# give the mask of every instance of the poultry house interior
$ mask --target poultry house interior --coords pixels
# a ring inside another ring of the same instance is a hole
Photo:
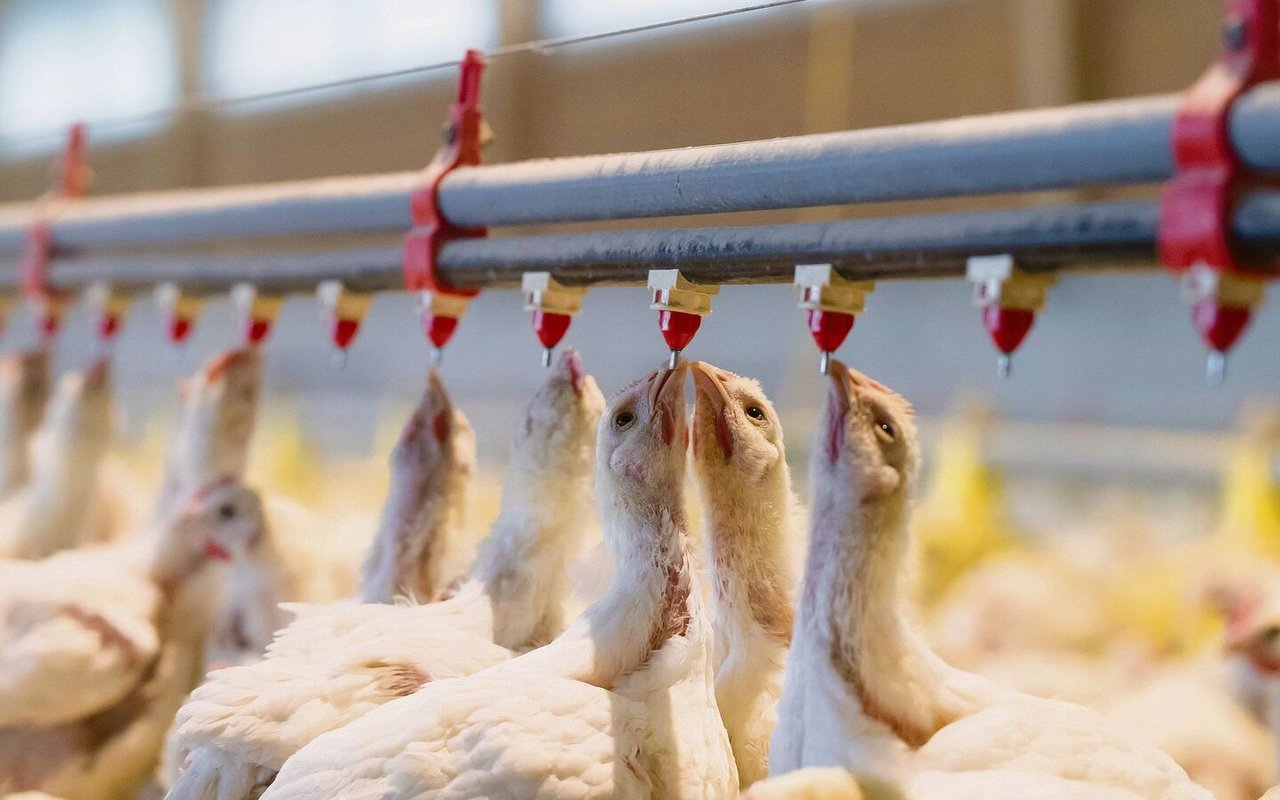
[[[1273,294],[1280,248],[1280,0],[280,0],[0,0],[0,800],[483,798],[1280,799],[1280,374],[1266,342],[1280,340]]]

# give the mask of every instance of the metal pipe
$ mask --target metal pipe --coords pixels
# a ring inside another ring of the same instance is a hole
[[[458,288],[518,287],[523,271],[548,271],[559,281],[571,284],[644,284],[649,268],[680,267],[691,280],[712,283],[789,282],[796,263],[832,262],[851,279],[954,277],[963,276],[966,259],[974,254],[1011,253],[1029,270],[1154,266],[1158,205],[1150,201],[1128,201],[1030,209],[956,213],[779,225],[617,231],[460,240],[446,244],[441,251],[441,274]],[[335,279],[358,291],[395,290],[402,286],[401,249],[399,245],[287,254],[126,256],[89,255],[59,259],[52,267],[51,283],[72,289],[102,279],[121,291],[141,292],[164,280],[176,280],[188,293],[217,293],[240,281],[254,282],[265,293],[309,292],[320,280]],[[1235,217],[1234,232],[1243,245],[1262,253],[1280,254],[1280,191],[1259,192],[1243,201]],[[0,275],[0,290],[16,288],[16,275]]]
[[[1172,95],[962,118],[954,120],[654,152],[551,159],[459,169],[444,180],[441,196],[442,210],[451,221],[462,226],[556,223],[771,209],[1150,182],[1167,179],[1172,171],[1168,132],[1179,97]],[[402,232],[409,227],[408,197],[418,175],[403,173],[264,186],[177,192],[137,197],[91,199],[67,208],[54,225],[54,238],[63,249],[78,250],[115,246],[144,247],[262,236],[293,236],[319,233]],[[1257,169],[1280,170],[1280,82],[1256,88],[1233,113],[1232,138],[1244,159]],[[20,253],[32,206],[0,209],[0,253]]]

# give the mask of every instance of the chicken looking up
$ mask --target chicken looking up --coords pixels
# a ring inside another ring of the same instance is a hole
[[[314,557],[305,545],[318,524],[304,509],[289,501],[273,497],[265,498],[241,481],[229,477],[216,481],[193,497],[191,510],[202,522],[206,554],[215,559],[230,561],[231,567],[228,583],[212,620],[204,654],[206,670],[259,660],[276,631],[284,627],[293,616],[279,603],[303,601],[317,602],[338,599],[340,582],[336,580],[335,566]]]
[[[790,595],[793,583],[788,544],[794,533],[794,502],[779,419],[757,382],[697,361],[691,365],[696,390],[692,437],[694,470],[702,493],[711,558],[717,658],[715,685],[717,703],[734,752],[740,784],[745,787],[767,775],[768,752],[787,649],[790,644],[793,612]]]
[[[419,601],[428,601],[443,591],[454,574],[451,570],[450,548],[456,546],[467,489],[475,468],[475,435],[462,413],[455,409],[436,370],[428,372],[426,389],[391,457],[393,476],[373,545],[364,563],[361,592],[364,603],[388,603],[401,594]]]
[[[288,760],[263,799],[460,797],[554,798],[733,797],[737,792],[736,768],[714,698],[712,636],[685,533],[683,494],[687,433],[683,381],[686,365],[681,361],[675,370],[661,370],[629,386],[612,399],[599,426],[596,462],[596,490],[606,536],[617,558],[616,578],[609,591],[550,644],[470,677],[433,682],[313,741]]]
[[[200,798],[215,792],[224,800],[249,796],[269,783],[288,757],[320,734],[351,722],[381,704],[416,690],[423,682],[469,674],[510,658],[513,652],[544,642],[562,628],[566,561],[581,539],[591,504],[589,495],[596,427],[604,400],[576,353],[569,350],[530,403],[513,447],[503,493],[503,510],[471,574],[450,599],[427,605],[340,605],[296,608],[300,618],[279,634],[261,664],[216,672],[181,711],[171,743],[174,762],[187,762],[169,797]],[[436,435],[432,420],[439,397],[429,389],[423,406],[407,426],[393,458],[395,482],[407,480],[420,469],[432,469],[443,448],[420,440]],[[422,466],[404,473],[415,460]]]
[[[7,623],[0,627],[0,787],[15,790],[39,790],[79,800],[132,796],[149,777],[165,730],[179,703],[198,679],[199,657],[211,599],[202,544],[196,537],[200,510],[178,515],[147,544],[109,546],[68,551],[40,561],[0,562],[0,617]]]
[[[90,538],[100,471],[110,438],[112,409],[109,361],[100,358],[82,373],[63,376],[41,426],[32,443],[32,472],[30,481],[23,491],[0,504],[0,557],[38,559],[78,545]]]
[[[174,432],[167,451],[165,475],[156,505],[156,520],[167,520],[194,491],[223,476],[243,476],[248,456],[248,447],[255,425],[262,382],[262,357],[258,348],[249,348],[227,350],[213,359],[196,375],[182,383],[179,390],[180,404]]]
[[[908,504],[915,487],[919,454],[910,404],[884,386],[833,361],[826,406],[811,453],[811,543],[771,755],[771,775],[813,766],[840,766],[902,784],[908,796],[916,798],[1071,796],[1210,799],[1166,754],[1126,737],[1100,714],[1072,704],[1017,693],[947,665],[930,650],[906,602],[906,570],[910,553]]]
[[[580,548],[595,506],[591,492],[597,427],[606,401],[575,350],[566,349],[553,373],[526,407],[525,417],[512,445],[502,485],[501,509],[468,577],[432,611],[453,616],[455,629],[473,631],[508,649],[521,651],[547,643],[565,628],[564,610],[569,564]]]
[[[0,458],[0,497],[5,497],[26,485],[30,476],[30,443],[43,418],[51,387],[50,356],[47,349],[36,349],[17,354],[0,361],[0,440],[3,444],[3,454]]]

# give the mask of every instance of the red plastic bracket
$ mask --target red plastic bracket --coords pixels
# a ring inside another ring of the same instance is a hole
[[[69,128],[67,141],[61,157],[58,183],[41,199],[38,214],[28,230],[21,266],[22,294],[40,310],[37,322],[37,331],[42,342],[46,342],[55,335],[60,327],[61,319],[69,298],[65,293],[56,291],[48,284],[49,266],[57,251],[52,232],[52,222],[59,208],[60,202],[82,198],[87,192],[91,178],[86,155],[86,130],[83,123],[76,123]]]
[[[403,263],[405,287],[407,291],[437,293],[469,299],[479,293],[475,290],[461,290],[446,286],[437,272],[438,253],[445,242],[460,238],[479,238],[487,235],[486,228],[464,228],[452,224],[441,211],[438,196],[442,180],[456,168],[480,165],[484,136],[484,118],[479,103],[480,84],[485,61],[480,51],[468,50],[461,63],[457,97],[450,109],[443,144],[423,173],[423,185],[411,194],[411,213],[414,226],[405,239]],[[424,330],[437,348],[447,343],[457,325],[457,316],[450,317],[450,321],[436,319],[449,316],[427,306],[423,312]]]
[[[1280,183],[1275,175],[1262,175],[1245,165],[1230,140],[1230,115],[1238,99],[1257,83],[1280,78],[1280,0],[1229,0],[1224,31],[1224,47],[1216,62],[1186,94],[1172,124],[1172,147],[1178,174],[1165,186],[1162,198],[1158,242],[1160,258],[1169,270],[1181,275],[1194,268],[1211,271],[1212,279],[1194,281],[1194,321],[1203,339],[1219,354],[1232,346],[1244,328],[1261,294],[1258,281],[1277,272],[1278,263],[1250,259],[1234,246],[1230,222],[1237,199],[1248,189]]]

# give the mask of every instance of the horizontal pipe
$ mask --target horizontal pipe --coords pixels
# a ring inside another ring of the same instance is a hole
[[[573,234],[552,234],[460,240],[446,244],[441,251],[442,278],[458,288],[518,287],[523,271],[547,271],[569,285],[643,285],[650,268],[681,268],[692,281],[711,283],[790,282],[796,263],[831,262],[851,279],[954,277],[963,275],[969,255],[1010,253],[1028,270],[1155,265],[1158,205],[1151,201],[1126,201],[1031,209],[984,211],[777,225],[613,231]],[[235,282],[250,281],[267,293],[310,292],[320,280],[337,279],[357,291],[395,290],[402,287],[401,249],[399,245],[304,253],[229,255],[108,256],[92,255],[59,259],[52,267],[52,283],[73,289],[101,279],[123,292],[142,292],[163,281],[176,279],[184,290],[201,295],[222,292]],[[1280,254],[1280,192],[1259,192],[1246,199],[1235,214],[1234,231],[1240,242],[1259,253]],[[15,278],[9,274],[0,288],[14,290]]]
[[[1167,179],[1173,170],[1168,134],[1179,97],[1171,95],[961,118],[954,120],[673,150],[539,160],[456,170],[442,183],[441,207],[451,222],[464,226],[558,223],[772,209],[1151,182]],[[171,245],[261,236],[294,236],[320,233],[403,232],[409,225],[408,196],[419,177],[412,173],[87,200],[65,209],[53,227],[58,246],[71,250]],[[1231,128],[1233,140],[1246,162],[1259,169],[1280,170],[1280,83],[1254,89],[1234,110]],[[20,252],[32,206],[0,210],[0,254]]]
[[[64,250],[169,246],[261,237],[308,236],[328,233],[347,234],[405,231],[411,226],[409,195],[420,180],[418,173],[394,173],[385,175],[340,177],[317,180],[93,198],[65,205],[56,215],[53,230],[57,245]],[[36,206],[30,204],[0,208],[0,252],[20,253]]]

